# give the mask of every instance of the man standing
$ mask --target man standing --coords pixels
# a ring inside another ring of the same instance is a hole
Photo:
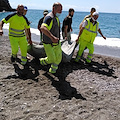
[[[23,15],[25,16],[26,15],[28,10],[27,6],[24,6],[24,10]],[[29,36],[27,32],[27,29],[25,27],[25,34],[28,42],[29,39]],[[29,23],[30,25],[30,20]]]
[[[17,56],[18,50],[19,49],[18,46],[20,47],[21,53],[21,64],[25,66],[27,62],[27,57],[26,59],[27,53],[27,42],[26,37],[24,32],[26,27],[27,31],[27,32],[29,36],[29,40],[28,43],[31,44],[32,44],[31,35],[29,23],[27,19],[23,14],[24,10],[24,6],[22,5],[18,5],[17,10],[17,12],[15,13],[13,13],[9,15],[0,22],[0,35],[4,34],[3,33],[2,26],[3,28],[4,23],[7,23],[5,24],[9,23],[9,36],[12,52],[11,58],[11,62],[15,62]]]
[[[85,16],[83,20],[80,24],[79,29],[83,28],[82,27],[82,25],[85,19],[86,21],[87,18],[91,18],[93,13],[97,11],[96,10],[95,8],[91,8],[90,14]],[[84,51],[83,52],[81,58],[83,57],[84,53]],[[83,50],[86,50],[87,48],[86,46],[85,49]]]
[[[80,23],[79,30],[81,28],[84,21],[85,20],[88,18],[91,18],[93,13],[97,11],[96,10],[95,8],[91,8],[90,14],[84,17],[83,21]]]
[[[71,42],[71,31],[73,31],[71,26],[72,22],[72,18],[74,14],[74,9],[72,8],[69,9],[69,14],[68,15],[63,21],[62,29],[62,33],[63,39],[68,40],[68,42]]]
[[[23,15],[26,15],[28,10],[27,6],[24,6],[24,11]]]
[[[62,5],[58,2],[56,3],[54,3],[52,8],[52,12],[50,12],[50,13],[46,15],[44,22],[42,23],[41,30],[43,33],[43,43],[46,54],[47,57],[43,58],[40,59],[40,64],[43,65],[51,64],[51,66],[49,70],[50,73],[56,73],[56,71],[58,68],[59,63],[61,62],[62,56],[61,44],[59,40],[60,40],[60,23],[58,18],[62,12]]]
[[[94,51],[94,47],[93,43],[95,39],[95,38],[97,35],[97,30],[103,38],[106,39],[105,35],[104,37],[98,25],[100,24],[97,22],[97,20],[99,16],[100,15],[96,12],[94,12],[91,18],[86,19],[83,23],[79,33],[78,37],[76,41],[80,40],[79,41],[79,50],[77,56],[75,60],[77,62],[79,61],[83,52],[86,46],[89,50],[89,51],[86,61],[87,63],[91,63],[92,56]]]
[[[38,29],[40,32],[40,46],[42,44],[43,34],[40,28],[46,15],[48,14],[48,10],[44,10],[43,15],[45,16],[41,18],[38,23]]]

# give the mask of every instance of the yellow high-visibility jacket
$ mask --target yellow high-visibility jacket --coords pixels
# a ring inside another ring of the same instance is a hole
[[[87,26],[86,25],[80,37],[80,39],[87,41],[91,43],[93,43],[95,39],[95,38],[97,35],[98,28],[99,22],[96,21],[95,25],[93,25],[92,21],[91,23],[89,17],[88,19],[86,19],[88,23]]]

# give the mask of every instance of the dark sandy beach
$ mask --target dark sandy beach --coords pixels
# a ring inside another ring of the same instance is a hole
[[[0,96],[0,120],[120,120],[120,58],[110,57],[97,54],[93,55],[92,65],[87,65],[83,59],[78,64],[72,61],[68,63],[61,63],[57,72],[55,75],[48,73],[49,66],[42,66],[36,63],[35,62],[32,56],[28,55],[31,59],[28,62],[29,66],[29,69],[24,69],[20,64],[20,51],[18,54],[18,58],[15,64],[10,63],[11,50],[9,41],[7,36],[0,36]],[[84,56],[86,58],[86,52]],[[76,55],[76,52],[73,54]]]

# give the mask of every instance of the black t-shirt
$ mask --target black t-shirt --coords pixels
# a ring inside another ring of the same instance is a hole
[[[43,16],[39,21],[38,24],[39,25],[41,26],[43,22],[44,18]]]
[[[70,32],[72,21],[72,17],[68,17],[68,16],[63,20],[62,31],[63,33],[64,31],[64,29],[67,24],[68,26],[67,32]]]

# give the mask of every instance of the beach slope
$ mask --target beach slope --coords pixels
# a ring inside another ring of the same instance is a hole
[[[18,54],[18,59],[16,64],[11,64],[10,62],[11,50],[9,41],[7,36],[0,36],[0,92],[0,120],[120,120],[120,59],[118,58],[109,57],[96,54],[93,55],[93,61],[91,66],[84,63],[84,58],[80,63],[76,63],[72,61],[68,63],[61,63],[57,72],[55,75],[48,73],[49,66],[44,67],[40,65],[35,63],[35,61],[30,55],[31,60],[29,60],[29,69],[23,69],[21,65],[19,64],[20,60],[20,51]],[[76,55],[76,52],[73,54]]]

